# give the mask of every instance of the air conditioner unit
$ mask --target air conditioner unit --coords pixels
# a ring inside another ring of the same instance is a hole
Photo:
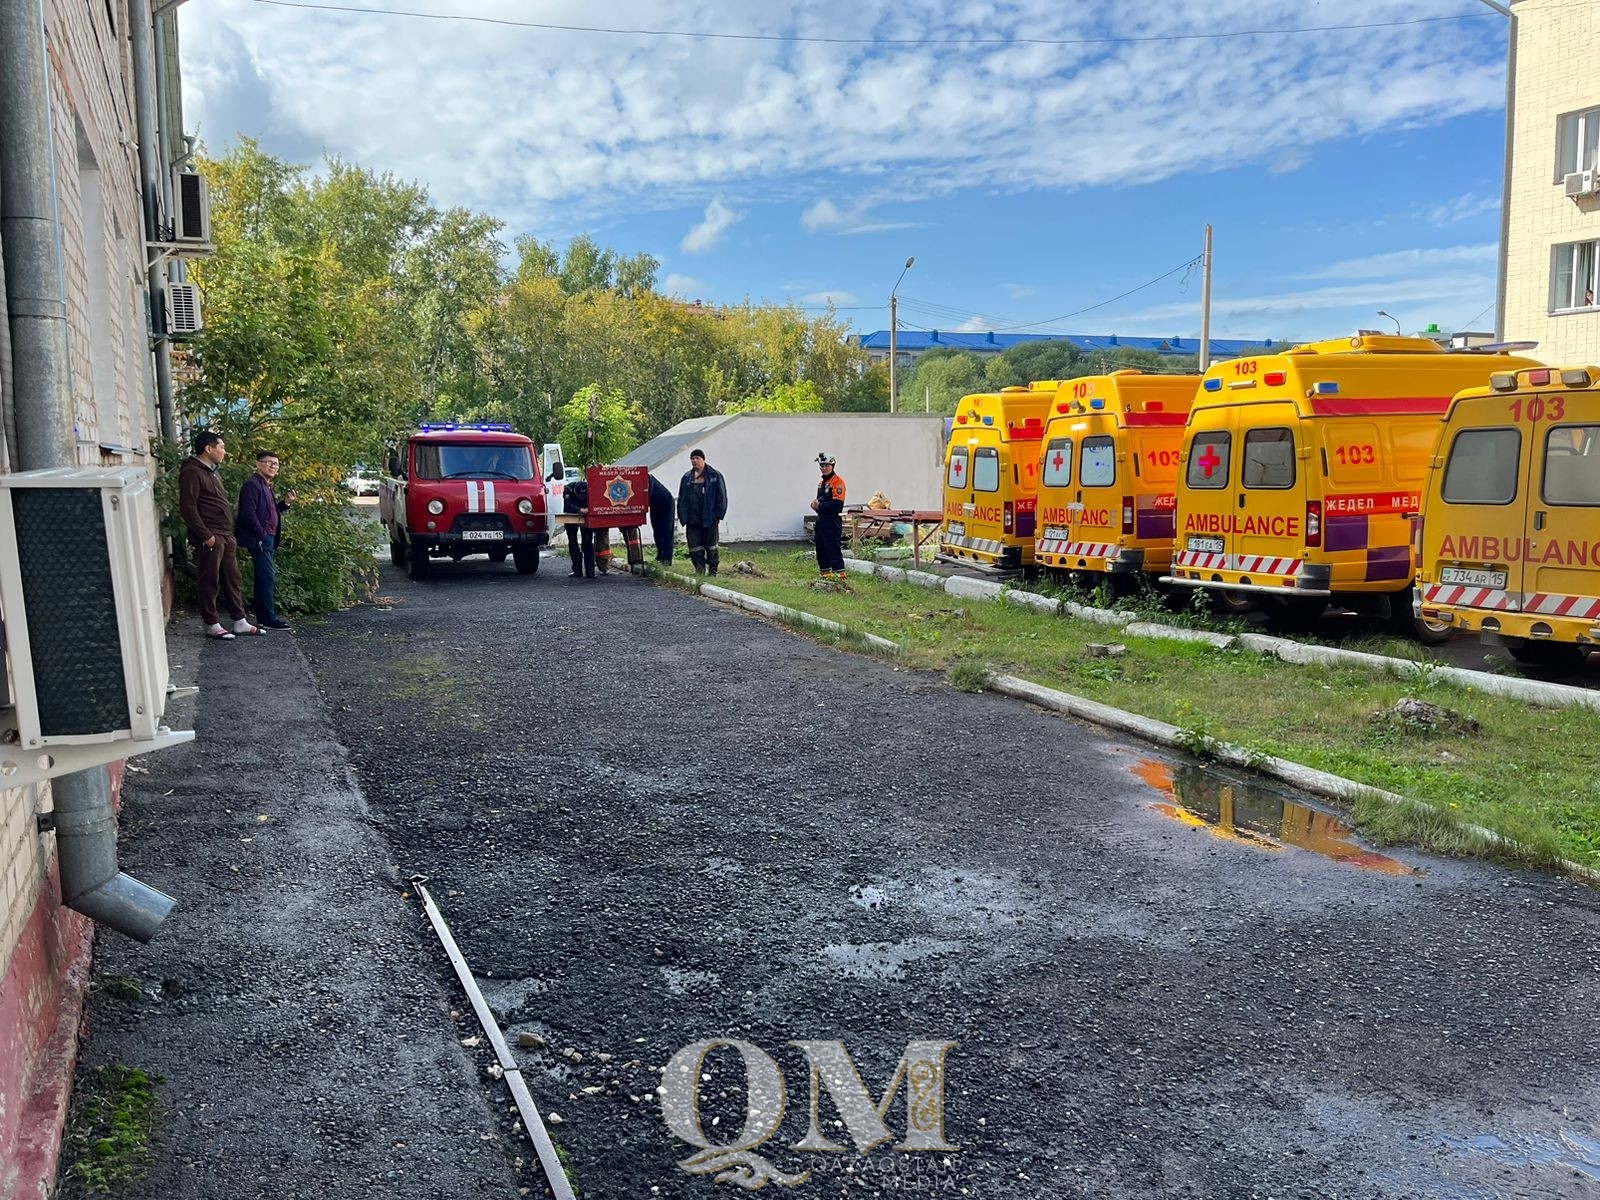
[[[168,282],[165,287],[166,332],[169,337],[182,338],[198,334],[203,328],[199,291],[196,285],[190,283]]]
[[[14,787],[193,740],[193,732],[171,730],[164,722],[168,702],[178,691],[169,686],[161,589],[162,552],[151,479],[142,468],[66,468],[0,475],[0,607],[10,679],[9,706],[0,711],[0,787]]]
[[[181,243],[210,243],[212,234],[210,206],[207,181],[203,175],[191,172],[175,171],[173,175],[173,196],[174,200],[173,241]]]
[[[1597,173],[1594,169],[1566,173],[1563,182],[1565,195],[1570,198],[1587,196],[1596,193]]]

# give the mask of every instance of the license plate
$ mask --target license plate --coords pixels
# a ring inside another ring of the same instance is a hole
[[[1194,552],[1219,554],[1225,552],[1225,542],[1220,538],[1189,536],[1185,545],[1189,551]]]
[[[1064,541],[1070,539],[1070,532],[1066,527],[1047,526],[1044,532],[1044,536],[1045,540],[1059,540]]]
[[[965,524],[962,522],[949,522],[946,527],[949,535],[955,537],[965,537],[966,533]]]
[[[468,530],[462,533],[463,540],[497,541],[502,540],[502,536],[499,532],[488,530]]]
[[[1509,574],[1504,571],[1492,571],[1477,569],[1455,568],[1442,568],[1440,576],[1442,584],[1461,585],[1502,590],[1506,588]]]

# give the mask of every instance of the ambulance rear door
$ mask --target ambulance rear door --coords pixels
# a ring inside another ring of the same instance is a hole
[[[1139,542],[1169,542],[1175,537],[1176,488],[1183,433],[1182,414],[1129,414],[1124,420],[1124,437],[1131,474],[1131,498],[1125,497],[1123,503],[1132,507],[1121,519],[1124,534],[1130,534]],[[1170,549],[1146,548],[1145,565],[1147,570],[1165,569]]]
[[[1238,532],[1233,542],[1234,568],[1250,577],[1251,583],[1272,583],[1271,577],[1294,576],[1304,555],[1307,483],[1299,453],[1302,431],[1297,407],[1288,401],[1241,406],[1237,431],[1238,485],[1235,491]]]
[[[1228,557],[1233,551],[1230,532],[1236,508],[1232,480],[1239,407],[1232,405],[1209,405],[1193,409],[1189,418],[1184,461],[1184,490],[1180,502],[1179,536],[1174,548],[1174,565],[1200,570],[1204,579],[1228,566]]]
[[[1525,612],[1600,620],[1600,564],[1593,555],[1600,546],[1600,392],[1585,390],[1522,396],[1521,423],[1535,429],[1531,453],[1535,468],[1529,478],[1523,588]]]
[[[1519,394],[1498,394],[1457,400],[1449,417],[1440,448],[1441,473],[1436,494],[1432,492],[1423,517],[1423,560],[1430,585],[1423,590],[1423,602],[1496,609],[1510,607],[1524,589],[1521,543],[1530,517],[1526,481],[1537,433],[1532,422],[1518,420],[1518,411],[1525,413],[1529,397]]]
[[[1094,414],[1089,418],[1089,428],[1081,438],[1078,448],[1077,486],[1069,513],[1071,520],[1072,540],[1084,546],[1078,553],[1091,558],[1109,558],[1117,539],[1121,516],[1123,484],[1120,447],[1113,416]]]
[[[961,538],[968,536],[967,523],[973,507],[972,462],[978,439],[963,437],[959,430],[950,443],[946,466],[944,520],[946,532],[950,535]]]

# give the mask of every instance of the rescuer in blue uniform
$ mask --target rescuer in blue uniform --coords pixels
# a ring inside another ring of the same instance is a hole
[[[835,471],[835,460],[824,452],[817,456],[821,477],[815,498],[810,505],[817,514],[815,526],[815,552],[820,573],[823,578],[847,579],[842,552],[842,518],[846,497],[846,482]]]

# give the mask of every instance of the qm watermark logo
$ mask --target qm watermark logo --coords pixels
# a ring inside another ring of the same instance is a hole
[[[698,1041],[679,1050],[666,1066],[662,1086],[662,1113],[670,1131],[697,1151],[678,1163],[682,1170],[751,1191],[773,1184],[792,1188],[811,1181],[820,1155],[828,1155],[821,1170],[828,1170],[853,1149],[861,1158],[958,1152],[945,1133],[946,1057],[957,1041],[916,1040],[909,1042],[876,1100],[841,1040],[797,1040],[786,1043],[802,1052],[806,1065],[803,1097],[809,1116],[804,1136],[786,1146],[771,1144],[783,1123],[790,1099],[789,1083],[776,1059],[753,1043],[725,1037]],[[702,1087],[708,1080],[707,1057],[720,1049],[737,1053],[743,1072],[745,1101],[742,1125],[729,1141],[715,1118],[709,1133],[702,1118]],[[826,1094],[842,1125],[842,1135],[830,1136],[822,1128],[818,1104]],[[888,1123],[897,1097],[904,1091],[904,1129],[894,1130]]]

